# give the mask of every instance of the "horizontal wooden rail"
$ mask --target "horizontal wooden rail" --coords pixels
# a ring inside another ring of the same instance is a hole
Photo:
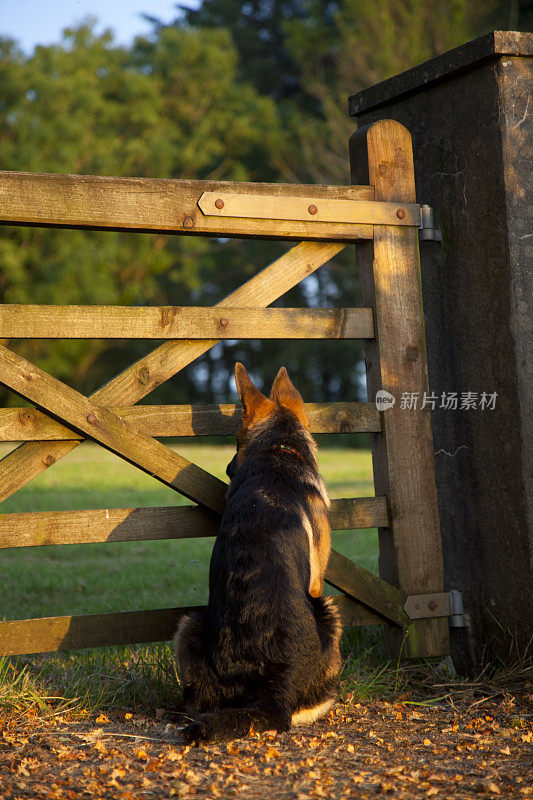
[[[222,310],[209,307],[182,307],[72,306],[7,304],[0,306],[0,338],[73,339],[99,338],[106,339],[362,339],[369,339],[374,337],[373,313],[371,308],[226,308]]]
[[[215,536],[218,529],[218,516],[196,506],[180,507],[165,507],[47,512],[27,512],[0,514],[0,549],[33,546],[194,538]],[[332,500],[330,513],[331,525],[334,530],[348,530],[388,526],[388,516],[386,498],[352,498]]]
[[[178,618],[201,607],[182,607],[151,610],[105,613],[75,616],[62,616],[0,622],[0,655],[18,655],[74,649],[164,641],[171,639],[176,630]],[[385,621],[362,606],[344,597],[335,597],[344,626],[372,625],[384,625]]]
[[[142,433],[156,437],[188,437],[210,435],[234,435],[241,425],[241,407],[234,404],[209,405],[132,406],[112,407],[108,410],[131,423]],[[381,417],[374,403],[348,403],[306,403],[305,407],[309,418],[312,433],[346,433],[377,432],[381,431]],[[45,414],[31,407],[16,408],[0,408],[0,441],[79,440],[84,439]]]
[[[211,237],[272,238],[295,240],[350,241],[373,238],[373,226],[369,224],[334,224],[317,221],[285,221],[263,219],[225,218],[204,216],[197,205],[203,192],[216,191],[244,194],[312,197],[320,199],[374,200],[374,186],[315,186],[292,184],[264,184],[142,178],[124,178],[13,172],[0,172],[0,224],[18,224],[22,225],[202,235]]]

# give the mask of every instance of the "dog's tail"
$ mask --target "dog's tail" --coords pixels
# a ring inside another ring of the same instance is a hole
[[[289,729],[291,722],[291,715],[289,709],[282,708],[273,704],[262,704],[257,706],[241,708],[229,708],[201,715],[198,719],[187,726],[182,732],[186,744],[215,741],[219,742],[231,740],[247,736],[252,730],[259,733],[268,730],[275,730],[279,732]]]

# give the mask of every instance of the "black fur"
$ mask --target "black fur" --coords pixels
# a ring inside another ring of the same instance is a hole
[[[302,521],[304,513],[310,515],[308,498],[320,493],[314,442],[294,413],[278,405],[275,414],[260,424],[249,438],[241,467],[235,459],[227,466],[231,479],[224,513],[211,558],[208,607],[182,620],[175,638],[176,659],[185,686],[183,703],[191,715],[201,715],[182,732],[187,742],[226,740],[247,735],[251,727],[256,731],[272,729],[283,731],[290,727],[292,714],[300,709],[311,708],[335,696],[340,663],[339,648],[340,625],[336,608],[324,597],[312,598],[309,593],[310,569],[309,538]],[[280,443],[297,452],[277,449]]]

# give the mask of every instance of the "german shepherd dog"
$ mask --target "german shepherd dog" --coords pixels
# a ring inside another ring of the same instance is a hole
[[[195,720],[182,731],[186,743],[229,740],[265,730],[285,731],[293,724],[312,722],[329,711],[335,701],[341,661],[339,647],[341,627],[338,611],[330,598],[322,596],[323,582],[330,551],[329,500],[317,467],[316,445],[309,431],[309,423],[301,396],[282,366],[267,399],[253,384],[241,362],[235,366],[236,383],[242,405],[242,426],[237,434],[237,453],[226,469],[231,481],[226,505],[211,558],[208,607],[181,619],[174,641],[175,658],[184,687],[183,707]]]

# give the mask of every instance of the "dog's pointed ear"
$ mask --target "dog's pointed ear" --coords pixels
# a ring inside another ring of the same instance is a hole
[[[264,396],[252,382],[243,364],[238,361],[235,366],[235,380],[242,406],[242,413],[243,421],[250,422],[255,418],[257,419],[265,417],[272,413],[274,406],[273,402]]]
[[[270,399],[279,405],[287,408],[294,413],[305,427],[309,428],[309,421],[305,409],[303,400],[300,392],[296,389],[289,376],[285,367],[282,365],[274,381],[271,392]]]

